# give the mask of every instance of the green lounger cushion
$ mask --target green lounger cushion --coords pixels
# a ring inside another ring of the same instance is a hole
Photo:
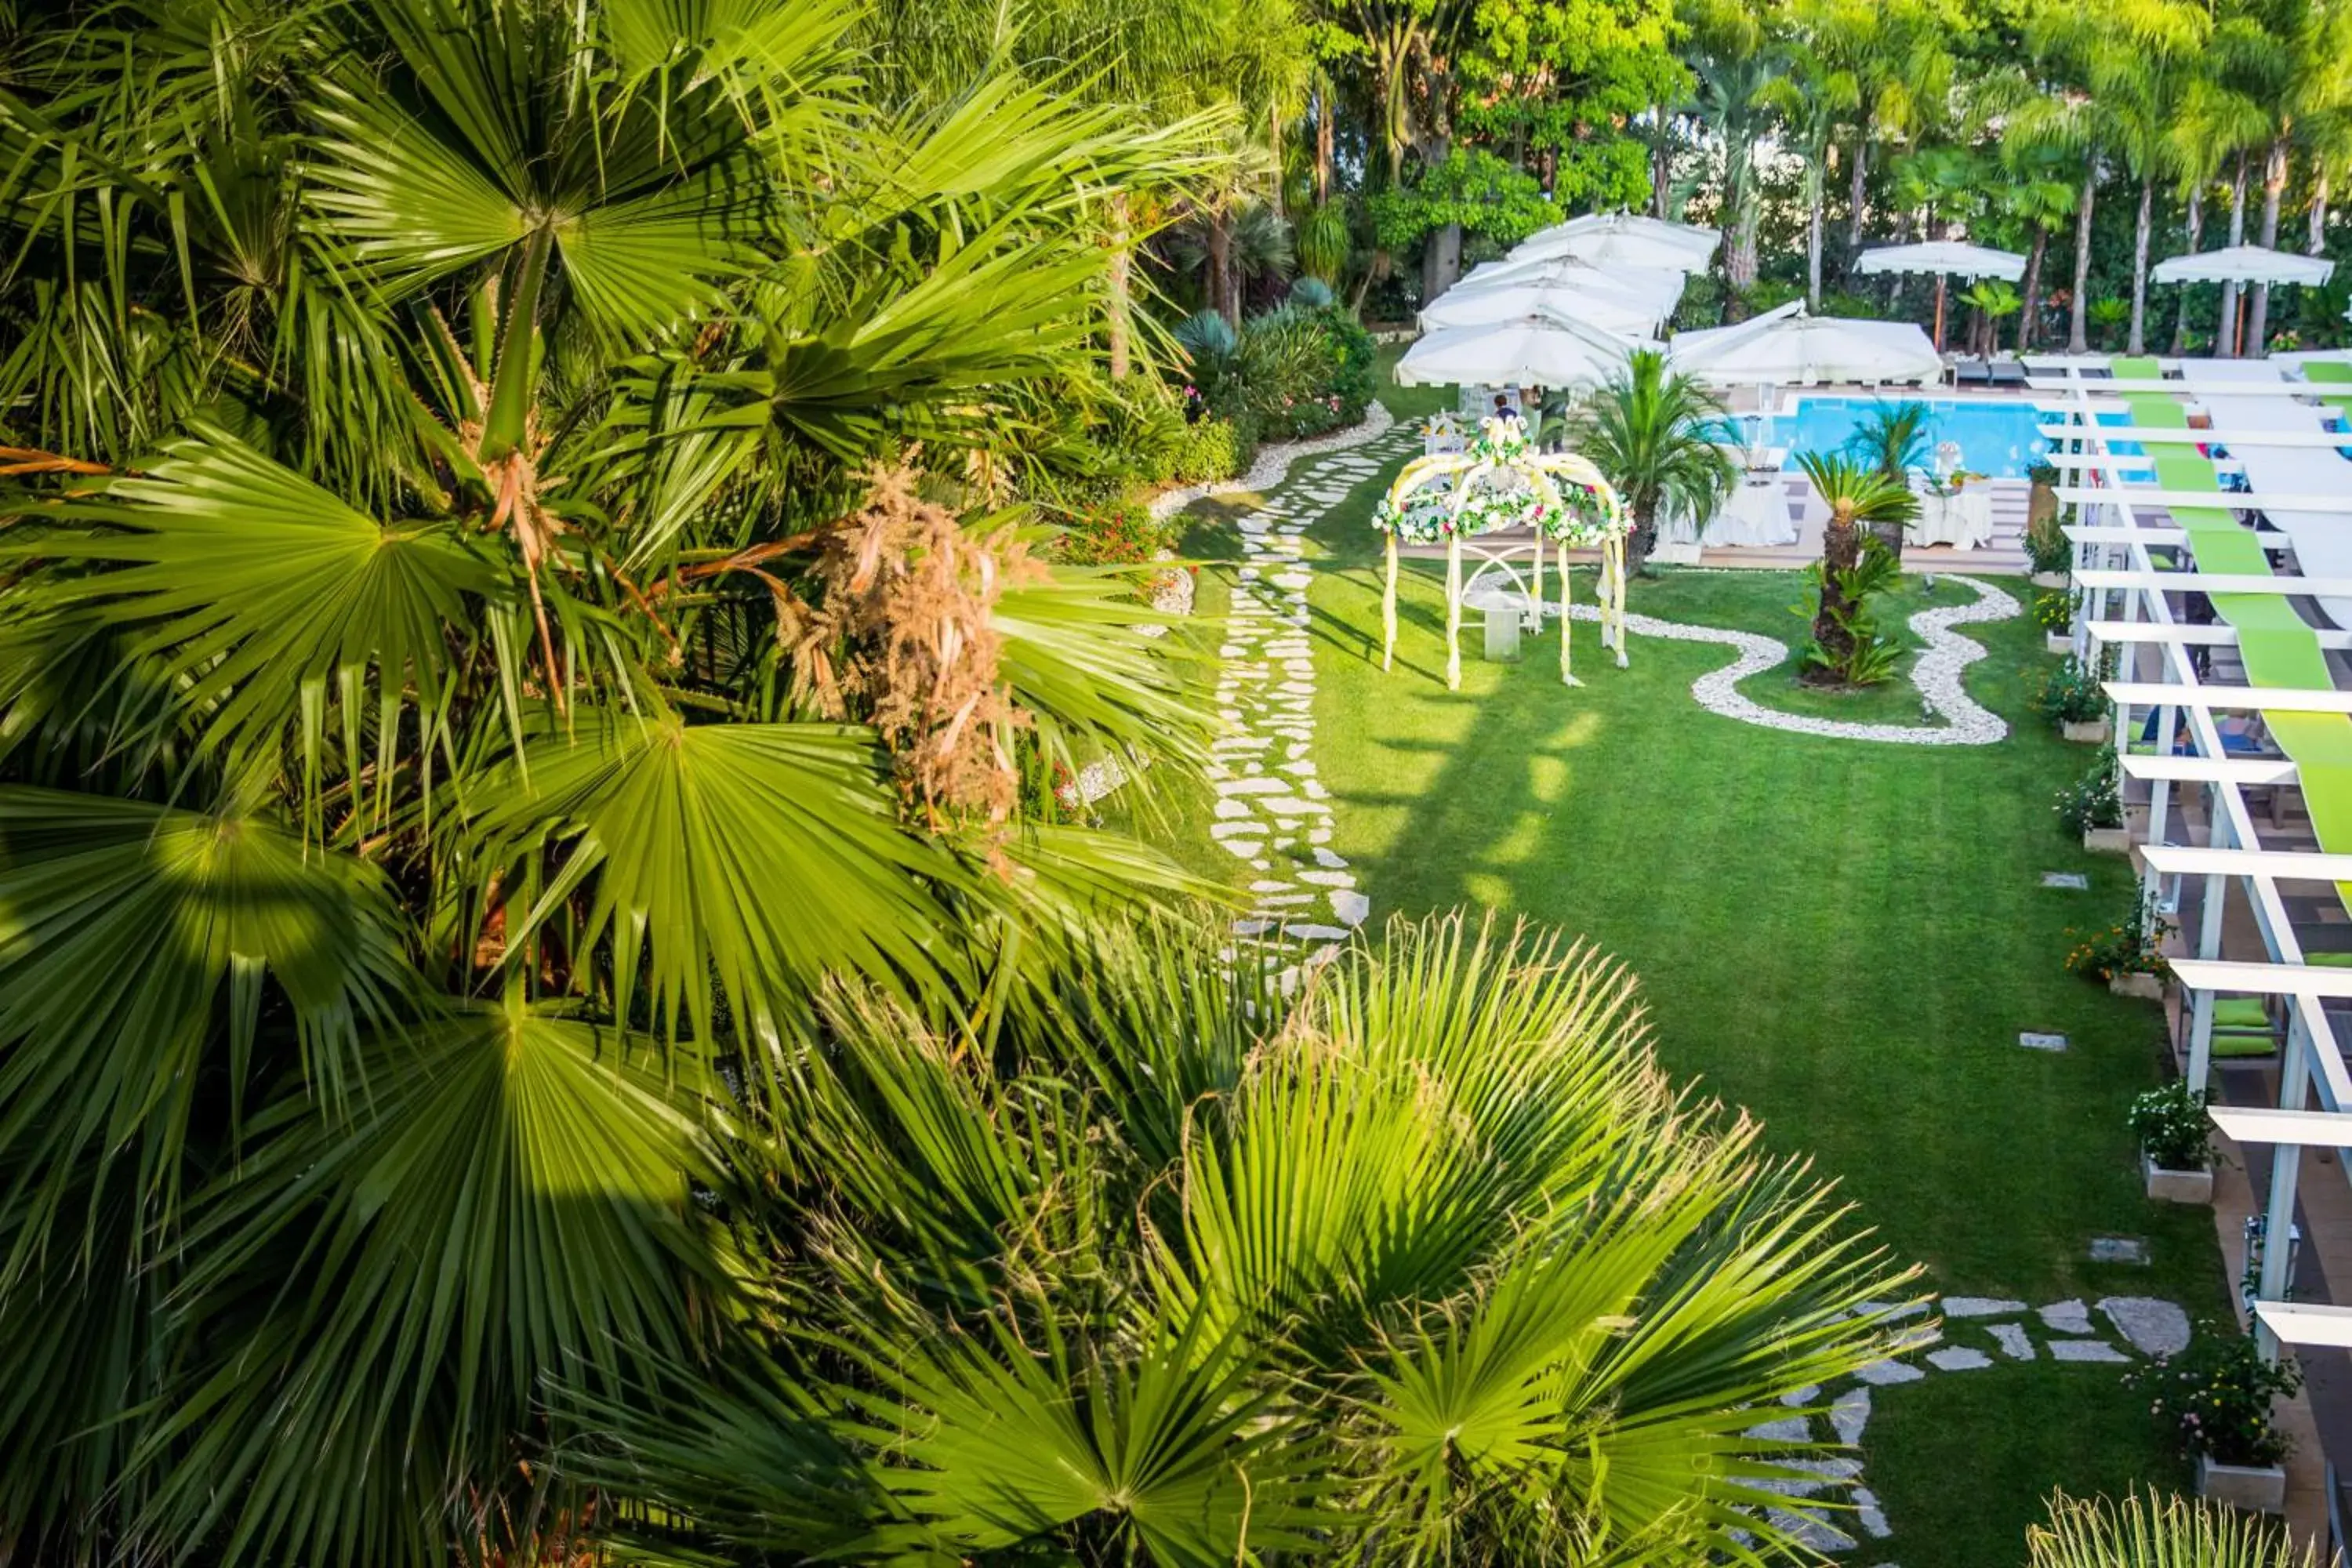
[[[2212,1022],[2216,1028],[2245,1029],[2250,1028],[2269,1030],[2272,1021],[2261,998],[2246,997],[2216,998],[2212,1005]]]
[[[2326,952],[2306,953],[2305,961],[2307,965],[2327,967],[2352,967],[2352,952]]]
[[[2216,1035],[2210,1042],[2210,1054],[2214,1058],[2254,1058],[2271,1055],[2278,1048],[2275,1038],[2267,1035],[2241,1034],[2228,1037]]]

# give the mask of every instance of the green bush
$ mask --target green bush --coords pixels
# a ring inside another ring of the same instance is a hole
[[[2293,1394],[2302,1384],[2293,1361],[2264,1362],[2253,1340],[2231,1326],[2200,1324],[2187,1351],[2125,1374],[2125,1384],[2149,1393],[2151,1412],[2170,1430],[2185,1457],[2201,1456],[2221,1464],[2259,1467],[2282,1463],[2292,1448],[2291,1439],[2273,1424],[2272,1409],[2274,1397]]]
[[[2054,726],[2069,723],[2089,723],[2107,716],[2110,705],[2101,683],[2111,676],[2113,649],[2108,649],[2096,663],[2088,663],[2071,654],[2045,676],[2031,699],[2033,710]]]
[[[2088,829],[2122,826],[2124,815],[2114,753],[2106,752],[2081,778],[2058,791],[2054,808],[2069,836],[2079,837]]]
[[[2175,1171],[2203,1170],[2210,1160],[2211,1125],[2207,1114],[2204,1096],[2179,1079],[2161,1087],[2145,1091],[2136,1098],[2127,1113],[2127,1124],[2150,1161],[2159,1168]]]
[[[1297,440],[1360,421],[1372,395],[1375,346],[1369,332],[1349,312],[1335,305],[1312,310],[1294,305],[1270,311],[1246,323],[1234,360],[1234,391],[1264,438]]]
[[[1068,563],[1088,565],[1130,565],[1150,563],[1173,548],[1177,533],[1172,522],[1154,518],[1142,502],[1122,498],[1100,502],[1075,515],[1066,522],[1055,552],[1057,558]]]
[[[2036,625],[2047,633],[2065,634],[2073,625],[2076,608],[2076,595],[2066,589],[2049,589],[2036,594],[2031,613]]]
[[[1183,483],[1207,482],[1236,477],[1247,469],[1255,455],[1256,442],[1244,422],[1205,416],[1186,426],[1172,447],[1164,470],[1166,478]]]

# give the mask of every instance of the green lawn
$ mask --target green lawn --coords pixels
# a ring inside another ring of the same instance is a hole
[[[1577,627],[1580,689],[1562,688],[1549,637],[1515,666],[1487,665],[1465,629],[1463,689],[1443,687],[1442,596],[1433,569],[1408,572],[1396,668],[1379,670],[1379,579],[1366,484],[1316,536],[1317,761],[1337,810],[1335,847],[1356,868],[1380,917],[1472,906],[1582,932],[1638,972],[1664,1063],[1765,1121],[1773,1147],[1813,1158],[1898,1255],[1927,1265],[1936,1289],[2030,1300],[2149,1293],[2218,1312],[2224,1290],[2209,1214],[2146,1203],[2121,1116],[2129,1096],[2158,1079],[2162,1045],[2157,1007],[2116,999],[2062,970],[2067,928],[2112,915],[2129,893],[2124,861],[2084,855],[2056,827],[2052,794],[2089,762],[2024,712],[2024,679],[2045,658],[2025,618],[1971,629],[1992,651],[1969,675],[1973,693],[2013,723],[2011,740],[1984,749],[1873,745],[1767,731],[1706,713],[1688,695],[1691,680],[1733,657],[1724,647],[1633,637],[1630,671],[1611,668],[1589,624]],[[2022,1531],[2053,1486],[2111,1490],[2134,1479],[2180,1479],[2112,1368],[2041,1365],[1948,1374],[1879,1393],[1865,1467],[1897,1535],[1853,1560],[1917,1568],[1984,1568],[2022,1561]],[[1801,640],[1803,578],[1792,573],[1671,572],[1633,588],[1634,611]],[[1911,689],[1857,700],[1797,690],[1786,667],[1750,679],[1748,693],[1770,706],[1881,721],[1916,715]],[[2089,1238],[2108,1232],[2148,1238],[2150,1267],[2090,1265]],[[1239,865],[1201,842],[1193,821],[1188,861],[1229,879]],[[2064,1032],[2073,1048],[2056,1056],[2020,1048],[2020,1030]],[[2091,893],[2044,890],[2044,870],[2088,871]]]

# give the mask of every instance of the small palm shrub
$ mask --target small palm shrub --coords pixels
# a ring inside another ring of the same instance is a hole
[[[1310,309],[1293,304],[1256,317],[1244,325],[1235,360],[1234,400],[1266,438],[1296,440],[1360,421],[1372,392],[1371,366],[1377,352],[1370,335],[1351,315],[1338,307]]]
[[[2186,1350],[2126,1373],[2125,1384],[2147,1394],[2152,1413],[2185,1457],[2231,1466],[2263,1467],[2281,1464],[2292,1450],[2292,1438],[2273,1423],[2273,1400],[2291,1396],[2301,1387],[2301,1375],[2291,1361],[2266,1362],[2252,1338],[2230,1326],[2201,1323]]]
[[[1817,636],[1805,649],[1803,667],[1837,685],[1858,688],[1882,684],[1895,675],[1906,648],[1903,639],[1887,630],[1872,602],[1900,583],[1900,568],[1894,552],[1874,534],[1864,536],[1855,565],[1838,569],[1834,594],[1818,593],[1828,566],[1816,561],[1807,570],[1816,587],[1818,603],[1824,605],[1840,636],[1829,644]]]
[[[1335,297],[1329,285],[1319,278],[1309,276],[1294,279],[1285,303],[1296,308],[1307,310],[1321,310],[1333,305]]]
[[[2101,982],[2133,973],[2163,974],[2168,967],[2161,951],[2162,941],[2174,927],[2155,910],[2152,900],[2136,898],[2127,914],[2108,925],[2094,928],[2067,928],[2072,943],[2065,961],[2069,972]]]
[[[1345,207],[1338,199],[1307,211],[1297,221],[1295,236],[1295,251],[1299,268],[1307,276],[1298,281],[1315,280],[1326,286],[1336,283],[1346,268],[1353,247]],[[1297,299],[1297,284],[1293,283],[1293,298]]]
[[[2049,1522],[2028,1530],[2029,1568],[2317,1568],[2314,1552],[2296,1549],[2283,1522],[2197,1500],[2152,1493],[2129,1495],[2119,1503],[2105,1499],[2074,1500],[2059,1493],[2049,1500]]]
[[[2149,1160],[2159,1168],[2174,1171],[2200,1171],[2210,1162],[2212,1128],[2206,1109],[2206,1096],[2178,1079],[2137,1096],[2127,1112],[2127,1125]]]

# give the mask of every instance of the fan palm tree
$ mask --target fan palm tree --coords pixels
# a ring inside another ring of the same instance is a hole
[[[1927,468],[1931,460],[1929,411],[1925,402],[1905,400],[1891,404],[1880,403],[1859,423],[1846,445],[1846,452],[1891,483],[1908,489],[1915,474]],[[1909,520],[1907,515],[1902,518],[1880,518],[1874,521],[1873,531],[1900,565],[1903,543],[1903,524]]]
[[[1864,531],[1887,526],[1898,529],[1916,515],[1918,500],[1904,480],[1890,477],[1874,463],[1864,463],[1843,454],[1798,453],[1797,461],[1828,509],[1812,637],[1825,658],[1816,668],[1835,668],[1851,656],[1853,641],[1850,626],[1856,605],[1844,586],[1862,559]]]
[[[0,311],[7,319],[0,710],[0,1510],[13,1543],[45,1560],[197,1551],[226,1560],[441,1563],[523,1491],[549,1379],[617,1392],[658,1360],[703,1358],[740,1306],[748,1261],[703,1197],[722,1178],[714,1094],[755,1095],[826,984],[873,984],[929,1011],[1009,994],[1090,919],[1188,884],[1141,847],[1062,821],[1053,777],[1105,752],[1144,752],[1181,771],[1202,744],[1190,679],[1135,630],[1148,617],[1119,581],[1047,567],[1017,501],[1044,390],[1091,371],[1104,268],[1093,193],[1218,177],[1230,127],[1217,115],[1151,128],[982,65],[916,103],[855,91],[860,8],[834,0],[744,0],[723,6],[394,0],[266,8],[158,4],[35,19],[12,40]]]
[[[1628,570],[1639,570],[1654,548],[1661,514],[1687,515],[1701,526],[1715,514],[1738,477],[1722,447],[1728,417],[1721,403],[1694,376],[1671,369],[1664,354],[1654,349],[1631,352],[1623,368],[1598,391],[1575,422],[1573,439],[1579,450],[1600,468],[1622,498],[1633,525],[1628,542]]]
[[[2062,1493],[2051,1498],[2049,1523],[2028,1528],[2029,1568],[2315,1568],[2317,1558],[2308,1548],[2298,1550],[2282,1523],[2205,1501],[2152,1493],[2128,1495],[2120,1504],[2105,1499],[2075,1500]]]
[[[569,1395],[562,1475],[604,1496],[618,1535],[654,1556],[962,1560],[1000,1553],[1099,1563],[1364,1561],[1679,1562],[1787,1551],[1793,1521],[1770,1488],[1818,1452],[1755,1435],[1756,1409],[1884,1353],[1899,1286],[1801,1167],[1760,1154],[1756,1130],[1672,1090],[1649,1058],[1627,976],[1582,948],[1454,920],[1403,926],[1341,955],[1290,1002],[1260,973],[1218,963],[1219,934],[1150,931],[1091,950],[1036,1008],[1014,1010],[980,1068],[968,1044],[877,1001],[839,1004],[778,1105],[793,1141],[730,1140],[732,1180],[772,1194],[773,1231],[756,1233],[775,1310],[710,1373],[680,1364],[628,1395]]]

